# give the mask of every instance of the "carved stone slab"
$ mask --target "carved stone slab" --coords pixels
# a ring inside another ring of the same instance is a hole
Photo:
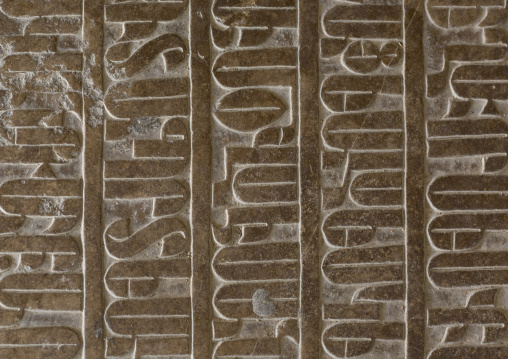
[[[5,0],[0,1],[0,358],[13,359],[484,359],[508,359],[508,7],[504,0]]]

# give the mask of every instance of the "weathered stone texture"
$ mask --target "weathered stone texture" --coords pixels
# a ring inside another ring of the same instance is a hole
[[[0,0],[0,358],[13,359],[230,359],[344,359],[499,359],[508,357],[508,177],[508,10],[506,0]]]

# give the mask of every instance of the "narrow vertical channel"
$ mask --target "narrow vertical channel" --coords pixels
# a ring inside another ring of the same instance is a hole
[[[299,38],[300,42],[299,53],[300,129],[300,197],[301,209],[300,213],[301,233],[301,336],[301,359],[314,359],[320,357],[320,325],[321,315],[319,246],[320,234],[319,226],[320,200],[320,158],[319,135],[321,126],[319,112],[319,1],[307,0],[299,0]]]
[[[103,135],[103,124],[97,114],[101,113],[92,110],[102,108],[102,99],[94,94],[102,93],[103,83],[102,70],[103,48],[103,24],[104,0],[83,0],[84,18],[83,25],[85,50],[84,55],[83,88],[84,104],[84,137],[85,151],[84,170],[85,174],[84,203],[84,229],[85,299],[84,306],[85,310],[84,319],[84,358],[89,359],[98,359],[104,357],[103,299],[102,260],[102,199]]]
[[[424,75],[423,24],[424,2],[417,0],[405,0],[405,90],[406,126],[406,220],[407,245],[406,249],[407,277],[406,299],[407,303],[407,359],[419,359],[424,358],[425,318],[425,290],[424,245],[425,241],[424,218],[425,136],[424,107],[424,96],[425,86]]]
[[[210,277],[211,203],[211,154],[210,81],[210,0],[190,0],[191,83],[192,88],[191,92],[192,164],[191,171],[192,211],[191,222],[193,233],[192,260],[193,264],[192,285],[193,320],[193,358],[198,359],[211,358],[211,346],[212,334],[210,310],[211,306]]]

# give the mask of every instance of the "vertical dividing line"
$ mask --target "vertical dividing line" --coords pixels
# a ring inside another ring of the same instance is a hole
[[[320,181],[320,127],[321,129],[319,98],[319,1],[313,0],[299,0],[299,61],[300,145],[299,149],[300,191],[301,275],[300,291],[301,307],[301,321],[300,344],[302,359],[316,359],[320,358],[321,305],[319,245],[320,237],[320,212],[321,208]]]
[[[405,52],[405,90],[406,116],[406,179],[406,234],[407,238],[406,253],[406,266],[407,276],[406,281],[407,325],[407,359],[423,359],[425,355],[425,272],[424,258],[425,238],[425,199],[424,190],[426,150],[425,137],[424,103],[425,89],[423,38],[423,30],[424,2],[420,0],[405,0],[405,18],[404,22]]]
[[[84,135],[84,242],[84,290],[85,294],[84,303],[84,359],[97,359],[104,358],[105,354],[103,320],[103,294],[102,207],[103,131],[103,124],[92,127],[86,123],[89,117],[88,109],[95,105],[100,106],[97,102],[103,100],[93,98],[89,88],[84,86],[83,99]],[[84,19],[83,24],[83,38],[85,44],[84,55],[84,76],[83,83],[92,81],[95,89],[103,90],[102,64],[103,58],[103,46],[104,0],[83,0]],[[90,63],[90,59],[95,59],[95,65]],[[89,74],[85,74],[89,70]]]
[[[211,348],[212,334],[211,319],[211,291],[210,287],[211,259],[210,249],[211,235],[211,215],[212,194],[211,190],[212,170],[211,124],[210,89],[211,84],[210,67],[210,0],[190,0],[190,16],[191,92],[191,130],[192,136],[191,159],[191,223],[193,235],[192,244],[192,290],[193,328],[192,332],[193,352],[193,359],[208,359],[212,357]]]

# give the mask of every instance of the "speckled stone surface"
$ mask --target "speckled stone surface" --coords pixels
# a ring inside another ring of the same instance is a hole
[[[506,0],[0,0],[0,359],[503,359],[508,358],[508,11]]]

